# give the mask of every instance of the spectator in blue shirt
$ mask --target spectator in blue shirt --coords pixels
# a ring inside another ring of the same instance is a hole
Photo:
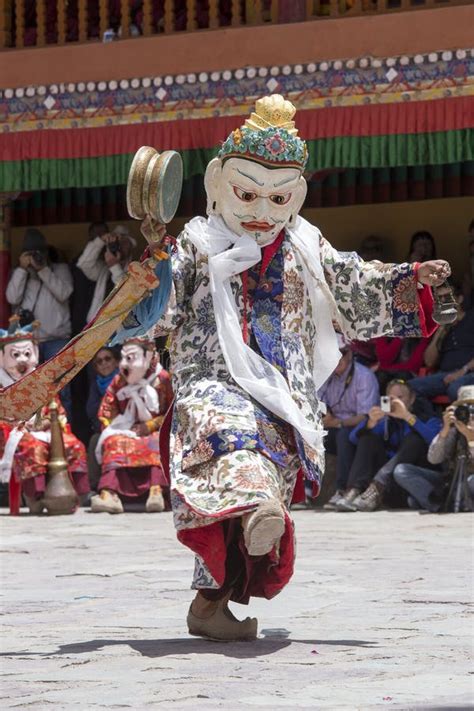
[[[91,427],[95,433],[101,432],[101,427],[97,415],[103,396],[104,396],[108,386],[118,372],[119,361],[119,357],[117,352],[114,348],[105,346],[98,351],[94,357],[92,363],[94,374],[90,383],[86,409],[90,421]]]
[[[387,394],[390,399],[390,412],[386,413],[378,405],[371,408],[367,417],[352,430],[349,438],[356,447],[356,452],[349,476],[346,493],[336,506],[337,510],[348,511],[373,511],[380,507],[394,483],[393,472],[398,464],[413,464],[428,468],[427,454],[430,443],[440,430],[442,425],[441,419],[428,415],[423,402],[417,401],[415,393],[407,382],[400,380],[392,380],[387,387]]]
[[[119,354],[117,350],[111,347],[104,346],[96,354],[92,362],[93,370],[93,374],[90,381],[89,391],[87,401],[86,410],[90,425],[94,433],[91,438],[88,447],[88,468],[91,491],[96,491],[98,482],[101,475],[101,468],[96,459],[95,454],[96,446],[100,435],[101,427],[97,414],[103,397],[110,383],[118,372],[119,360]]]
[[[372,407],[379,402],[380,393],[377,378],[370,369],[355,361],[350,347],[341,334],[337,334],[341,358],[334,372],[319,391],[319,398],[327,405],[327,413],[323,419],[323,424],[327,432],[325,446],[328,453],[336,455],[336,491],[323,508],[333,510],[338,500],[342,497],[347,485],[348,477],[355,453],[356,447],[350,440],[350,433],[355,426],[366,419],[367,414]]]

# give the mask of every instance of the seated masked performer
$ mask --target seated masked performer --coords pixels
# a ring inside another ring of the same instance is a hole
[[[169,488],[162,469],[159,450],[159,430],[166,412],[173,400],[169,374],[162,368],[154,342],[146,338],[138,338],[125,341],[122,347],[119,371],[108,387],[99,409],[98,418],[104,428],[97,443],[96,456],[101,466],[101,477],[98,484],[99,494],[91,499],[91,512],[123,513],[122,496],[129,501],[146,496],[146,512],[161,512],[166,508],[162,490]]]
[[[46,406],[27,422],[18,427],[14,427],[7,423],[1,423],[2,442],[0,440],[0,478],[7,483],[12,475],[21,483],[24,498],[31,514],[40,514],[44,508],[43,502],[50,451],[50,408]],[[0,330],[0,387],[7,387],[34,370],[38,366],[39,355],[36,334],[37,322],[25,327],[20,327],[18,317],[11,317],[8,331]],[[68,467],[72,482],[78,495],[83,495],[89,493],[86,453],[84,445],[72,433],[59,398],[56,399]]]
[[[429,316],[433,298],[428,285],[440,283],[450,271],[447,262],[429,262],[422,265],[365,263],[354,253],[339,253],[323,238],[319,230],[298,216],[308,188],[302,175],[307,161],[306,143],[296,134],[293,105],[277,94],[257,101],[256,112],[227,138],[218,155],[207,167],[205,178],[209,217],[191,219],[171,248],[172,284],[166,310],[157,317],[154,335],[170,334],[170,352],[175,396],[170,437],[171,501],[179,540],[193,550],[197,559],[192,587],[198,591],[187,616],[190,634],[224,640],[256,638],[257,619],[236,620],[228,608],[228,600],[246,604],[252,596],[272,598],[286,585],[293,573],[295,542],[289,507],[299,467],[318,488],[324,467],[322,416],[325,409],[317,398],[318,391],[341,359],[333,320],[348,339],[368,339],[382,335],[417,336],[434,327]],[[123,326],[147,329],[153,309],[153,296],[138,305]],[[169,240],[164,227],[146,219],[141,228],[146,237]]]

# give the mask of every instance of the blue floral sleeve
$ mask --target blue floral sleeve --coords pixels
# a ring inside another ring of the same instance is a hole
[[[169,334],[181,325],[186,318],[188,306],[194,290],[196,275],[196,266],[195,249],[183,232],[177,239],[171,254],[172,274],[172,284],[167,307],[163,315],[155,325],[153,333],[155,337]]]
[[[321,261],[327,282],[336,302],[342,331],[349,339],[366,340],[382,336],[418,337],[423,335],[426,316],[420,301],[414,265],[406,263],[399,264],[375,262],[365,262],[354,252],[340,252],[333,248],[326,239],[321,237],[320,244]]]

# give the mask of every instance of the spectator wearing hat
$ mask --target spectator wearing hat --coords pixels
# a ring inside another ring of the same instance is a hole
[[[16,313],[20,315],[20,324],[25,325],[35,320],[40,322],[38,333],[41,361],[47,360],[56,354],[68,341],[71,335],[71,325],[69,301],[73,288],[72,277],[67,263],[51,261],[49,254],[49,249],[44,235],[37,228],[28,228],[25,233],[18,267],[13,270],[6,291],[6,297]],[[69,417],[71,413],[70,390],[67,386],[60,395]]]
[[[434,512],[439,511],[442,507],[447,485],[454,470],[457,461],[459,436],[464,437],[467,445],[467,453],[468,483],[472,482],[474,478],[474,386],[464,386],[459,389],[456,401],[446,409],[443,415],[443,425],[441,430],[431,443],[428,452],[427,459],[431,465],[442,465],[444,471],[437,471],[412,464],[398,464],[394,471],[394,481],[408,493],[408,503],[411,508]],[[460,419],[463,414],[460,409],[465,411],[466,415]]]
[[[136,245],[136,241],[131,235],[126,227],[118,224],[111,233],[105,234],[96,237],[87,244],[77,263],[78,267],[89,280],[95,282],[95,287],[91,305],[87,314],[88,321],[94,318],[108,294],[124,275],[131,260],[132,250]]]
[[[21,320],[40,321],[38,336],[43,358],[48,359],[58,351],[68,340],[71,334],[71,326],[68,300],[73,290],[72,279],[68,265],[64,263],[52,263],[48,256],[48,246],[44,236],[37,228],[28,228],[25,233],[22,249],[19,259],[19,265],[12,273],[6,291],[7,300],[20,315]]]
[[[365,419],[367,414],[379,401],[379,387],[376,377],[370,369],[355,361],[350,347],[341,334],[337,334],[341,358],[335,370],[319,392],[319,398],[327,405],[327,413],[323,419],[324,426],[328,433],[325,444],[327,453],[336,454],[336,491],[324,508],[334,509],[337,502],[342,496],[347,486],[347,481],[356,449],[355,444],[350,441],[350,434],[353,428]]]

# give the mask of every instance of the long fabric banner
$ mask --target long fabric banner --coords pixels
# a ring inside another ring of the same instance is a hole
[[[70,187],[77,188],[125,184],[133,154],[143,145],[151,145],[161,150],[172,149],[179,150],[183,156],[185,178],[204,173],[206,165],[215,154],[219,145],[238,124],[237,116],[219,116],[214,118],[159,121],[142,124],[115,125],[106,127],[59,129],[36,131],[6,131],[0,135],[0,191],[29,191]],[[337,169],[390,168],[405,166],[438,165],[469,161],[474,159],[474,96],[461,96],[433,100],[337,107],[299,111],[298,116],[299,134],[308,141],[309,157],[308,170],[312,172]]]
[[[141,145],[151,145],[163,150],[173,150],[183,151],[212,149],[227,138],[228,134],[239,125],[239,116],[224,116],[213,118],[180,120],[90,128],[62,129],[0,133],[0,154],[3,161],[102,157],[134,153]],[[334,139],[368,138],[411,135],[422,136],[426,134],[456,131],[474,128],[474,95],[439,100],[346,107],[330,107],[323,109],[298,111],[298,133],[307,141]]]
[[[405,166],[438,165],[474,160],[474,129],[462,129],[430,133],[365,136],[351,136],[312,140],[308,141],[309,157],[307,169],[312,172],[337,168],[391,168]],[[78,188],[125,184],[135,149],[134,152],[96,157],[7,160],[0,161],[0,184],[2,192],[42,190],[69,187]],[[185,178],[204,173],[207,164],[217,151],[217,147],[181,151]],[[136,143],[136,151],[141,145],[150,143],[160,149],[164,147],[153,142],[143,140],[138,129]]]

